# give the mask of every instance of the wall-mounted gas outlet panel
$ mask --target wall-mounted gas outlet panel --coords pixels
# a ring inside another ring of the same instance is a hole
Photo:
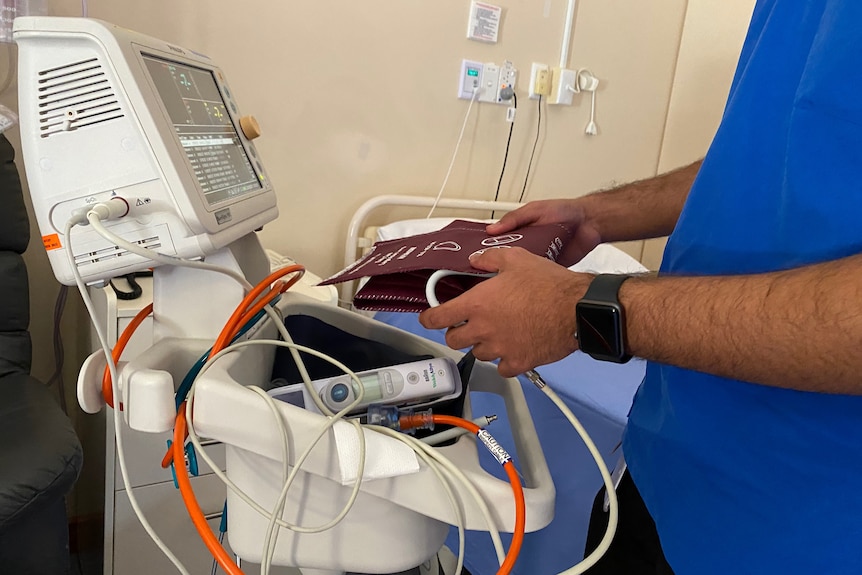
[[[487,103],[508,104],[512,102],[511,94],[514,90],[517,79],[517,70],[511,62],[505,61],[502,66],[492,63],[482,63],[464,59],[462,63],[458,86],[458,98],[471,100],[474,96],[474,88],[479,92],[475,96],[477,101]]]
[[[495,102],[501,104],[507,104],[512,102],[512,95],[514,92],[517,80],[517,70],[510,61],[505,61],[500,68],[497,85]]]

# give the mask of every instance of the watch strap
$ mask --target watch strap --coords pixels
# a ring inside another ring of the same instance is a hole
[[[632,276],[625,274],[600,274],[594,278],[588,287],[583,299],[598,300],[619,303],[618,294],[621,284]]]

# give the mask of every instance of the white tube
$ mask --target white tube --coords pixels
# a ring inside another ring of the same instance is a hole
[[[568,58],[570,50],[572,33],[574,21],[574,17],[576,0],[568,0],[567,10],[565,20],[564,33],[561,47],[560,62],[560,69],[568,69]]]

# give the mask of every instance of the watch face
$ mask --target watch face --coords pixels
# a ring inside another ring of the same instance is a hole
[[[577,304],[577,313],[578,339],[580,348],[586,353],[598,359],[605,359],[618,362],[623,356],[623,345],[621,331],[622,318],[621,311],[618,307],[606,303],[596,304],[582,301]]]

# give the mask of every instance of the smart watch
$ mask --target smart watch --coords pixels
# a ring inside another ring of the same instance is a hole
[[[576,305],[576,319],[577,331],[576,335],[580,349],[595,359],[625,364],[632,356],[626,351],[625,312],[618,299],[618,292],[622,283],[632,276],[628,275],[602,274],[594,278],[583,297]]]

